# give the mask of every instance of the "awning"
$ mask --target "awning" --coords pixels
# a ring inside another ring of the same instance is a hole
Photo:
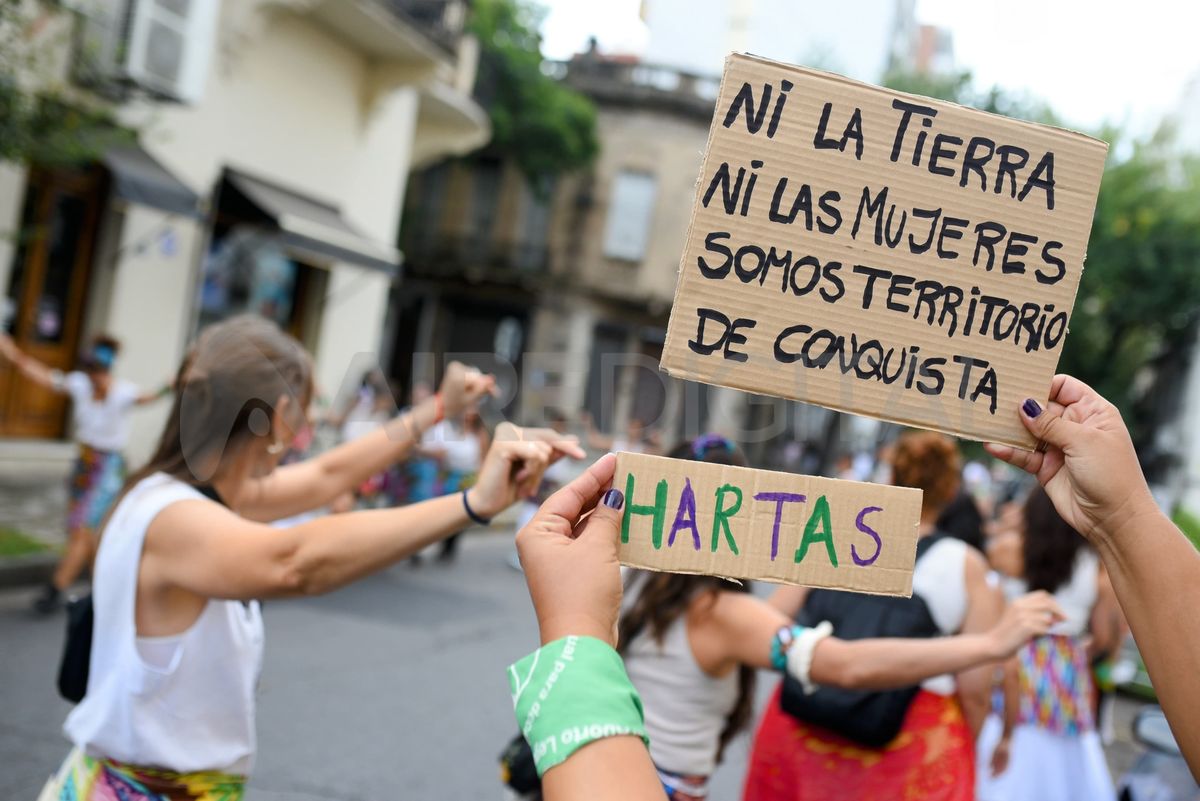
[[[344,219],[337,207],[228,168],[225,174],[228,184],[273,221],[278,228],[283,246],[301,256],[309,256],[320,262],[332,260],[354,264],[396,274],[402,261],[402,254],[396,249],[374,241],[359,232]]]
[[[114,193],[124,200],[181,215],[192,217],[200,217],[199,196],[178,179],[141,147],[135,144],[115,146],[105,152],[101,160],[112,174]]]

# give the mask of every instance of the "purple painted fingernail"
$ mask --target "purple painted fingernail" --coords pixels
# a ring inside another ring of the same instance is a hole
[[[1024,401],[1022,405],[1022,409],[1027,416],[1031,418],[1037,418],[1042,412],[1042,408],[1034,399],[1030,398]]]
[[[622,492],[615,488],[611,488],[602,496],[602,503],[606,506],[615,510],[619,510],[623,507],[624,501],[624,497]]]

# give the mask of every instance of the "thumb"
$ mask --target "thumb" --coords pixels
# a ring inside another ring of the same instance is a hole
[[[622,512],[624,505],[624,496],[620,489],[610,488],[603,495],[600,501],[581,527],[576,536],[580,538],[585,537],[589,540],[611,542],[615,550],[622,519]]]
[[[1077,423],[1065,419],[1062,415],[1063,410],[1052,407],[1044,409],[1036,400],[1029,398],[1024,401],[1020,408],[1020,417],[1025,426],[1037,439],[1040,443],[1045,443],[1060,449],[1064,449],[1076,442],[1083,432],[1082,427]]]

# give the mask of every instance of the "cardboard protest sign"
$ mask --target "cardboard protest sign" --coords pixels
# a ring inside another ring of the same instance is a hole
[[[1032,447],[1015,411],[1026,397],[1045,400],[1061,351],[1083,263],[1107,145],[1078,133],[1011,119],[856,82],[845,78],[746,55],[729,56],[701,172],[661,366],[674,376],[799,400],[971,438]]]
[[[922,495],[919,490],[628,453],[619,452],[613,486],[626,493],[619,554],[622,564],[655,570],[754,579],[890,595],[910,596]]]

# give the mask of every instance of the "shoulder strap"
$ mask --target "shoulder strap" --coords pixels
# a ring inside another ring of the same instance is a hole
[[[936,530],[932,533],[919,539],[916,546],[916,559],[919,560],[938,542],[944,539],[952,537],[949,533],[940,530]]]
[[[195,485],[195,489],[207,498],[229,509],[227,504],[221,497],[213,485],[209,484],[203,484],[199,485]]]

